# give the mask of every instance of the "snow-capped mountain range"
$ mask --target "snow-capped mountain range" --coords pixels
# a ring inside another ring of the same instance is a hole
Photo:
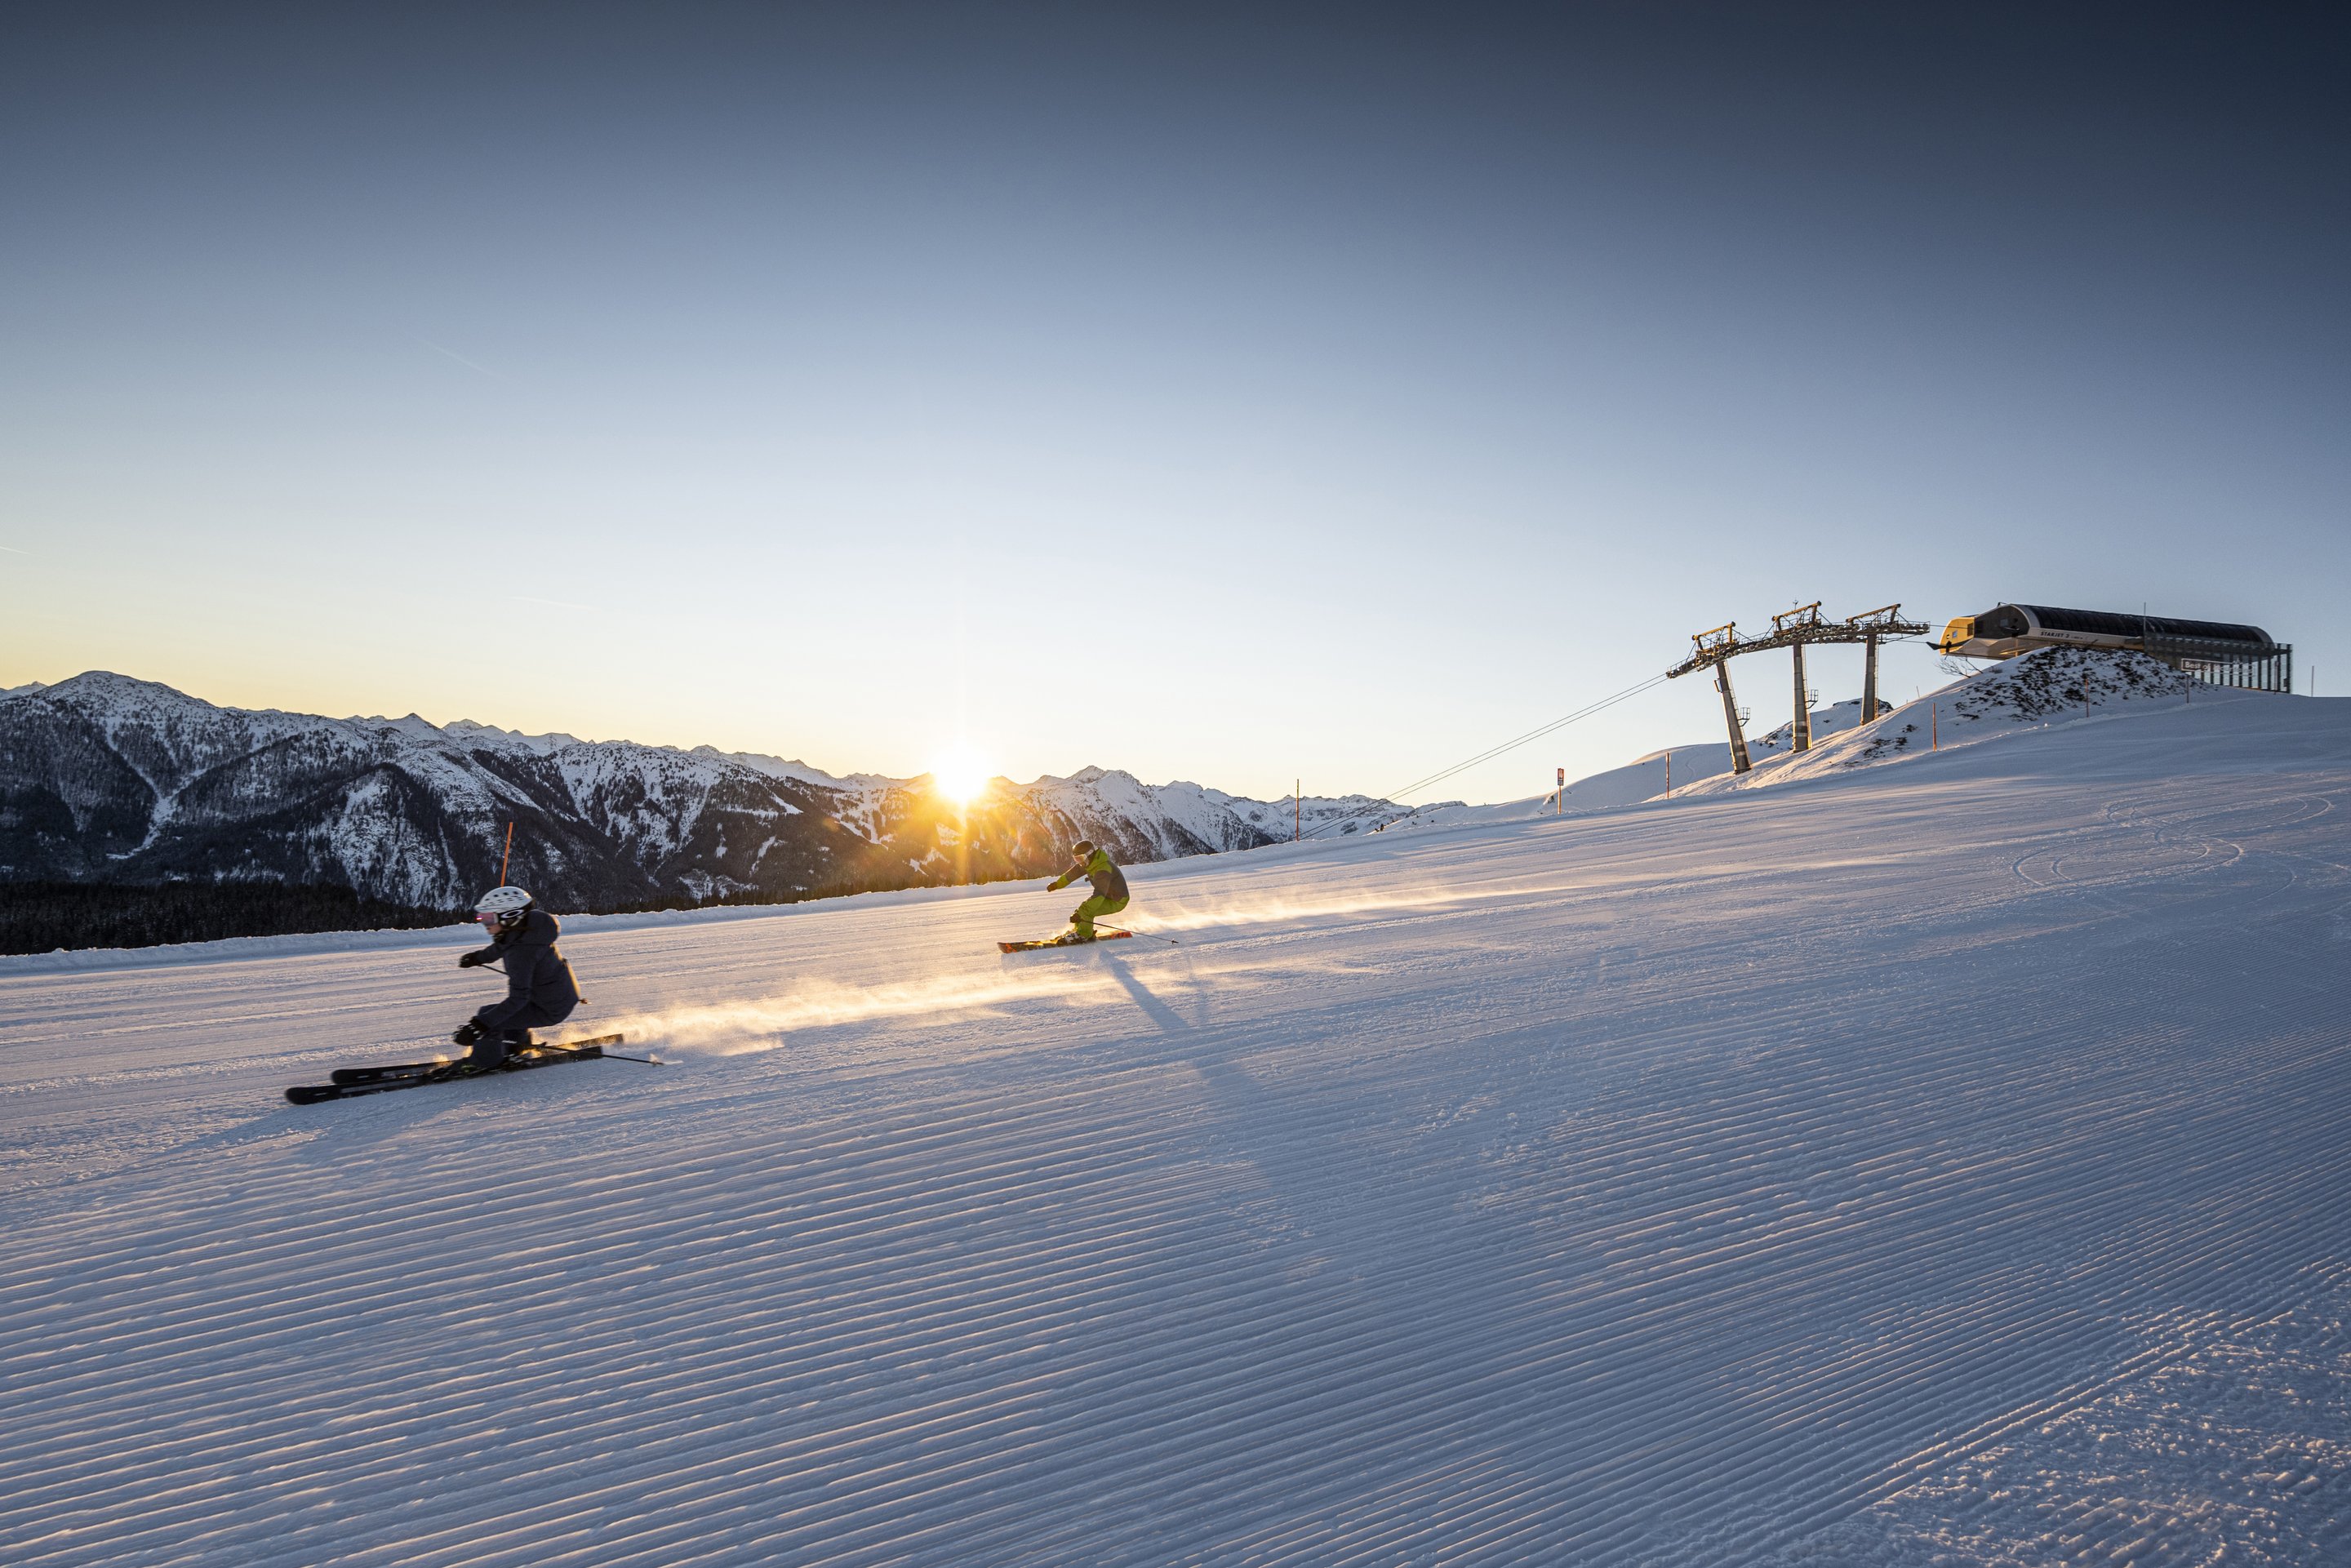
[[[460,908],[497,876],[508,821],[514,824],[511,879],[564,910],[606,910],[730,898],[766,901],[1049,873],[1061,868],[1071,841],[1091,837],[1129,864],[1259,846],[1290,837],[1292,801],[1255,801],[1184,781],[1155,786],[1100,767],[1019,786],[1002,779],[966,812],[940,798],[925,778],[836,777],[784,758],[517,733],[474,722],[322,716],[220,707],[158,684],[96,671],[57,684],[0,691],[0,881],[281,883],[343,885],[381,903],[424,908]],[[1358,831],[1401,808],[1355,797],[1302,802],[1304,826]]]

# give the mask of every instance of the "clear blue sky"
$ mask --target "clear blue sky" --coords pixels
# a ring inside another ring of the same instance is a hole
[[[1260,794],[1386,789],[1667,667],[1694,630],[1823,597],[1836,615],[1896,600],[1936,621],[2011,599],[2262,622],[2351,693],[2338,602],[2351,565],[2351,98],[2345,27],[2323,12],[2061,7],[1669,6],[1527,11],[962,7],[15,8],[0,37],[0,686],[108,667],[240,706],[447,718],[789,754],[835,770],[920,771],[959,737],[1016,778],[1095,763]],[[1720,729],[1704,682],[1686,679],[1448,785],[1442,794],[1504,798]],[[1787,669],[1775,658],[1738,668],[1759,726],[1785,717]],[[1825,699],[1855,695],[1857,653],[1817,660]],[[1927,654],[1891,659],[1890,693],[1940,680]]]

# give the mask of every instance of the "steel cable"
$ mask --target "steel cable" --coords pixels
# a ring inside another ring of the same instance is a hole
[[[1426,776],[1383,796],[1383,806],[1327,821],[1300,841],[1313,839],[1350,822],[1376,814],[1378,810],[1401,802],[1401,798],[1428,788],[1622,702],[1664,684],[1668,677],[1659,674],[1649,678],[1456,764]]]

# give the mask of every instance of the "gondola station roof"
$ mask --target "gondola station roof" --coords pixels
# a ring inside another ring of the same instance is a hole
[[[2048,647],[2096,648],[2143,653],[2214,684],[2278,691],[2290,690],[2292,647],[2276,642],[2263,628],[2246,624],[2011,602],[1949,622],[1936,647],[1942,653],[1981,659],[2004,659]]]
[[[2189,640],[2232,644],[2244,653],[2268,652],[2278,645],[2262,628],[2243,624],[2005,602],[1986,612],[1950,621],[1938,648],[1943,653],[2000,659],[2043,646],[2099,646],[2141,648],[2145,641]]]

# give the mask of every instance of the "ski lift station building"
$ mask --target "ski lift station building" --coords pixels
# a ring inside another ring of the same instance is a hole
[[[2257,626],[2133,613],[2088,611],[2004,602],[1983,613],[1952,620],[1935,646],[1941,653],[1982,659],[2003,659],[2047,646],[2137,651],[2210,685],[2268,692],[2291,693],[2293,649]]]

